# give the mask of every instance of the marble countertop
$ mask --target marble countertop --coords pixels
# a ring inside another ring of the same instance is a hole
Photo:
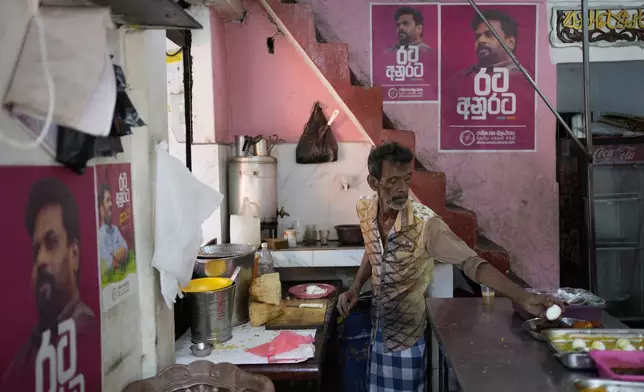
[[[337,241],[329,241],[328,245],[322,246],[319,241],[315,245],[311,245],[302,243],[298,243],[296,248],[291,248],[275,250],[271,250],[271,252],[294,251],[302,251],[325,250],[349,250],[364,249],[364,245],[360,245],[352,246],[342,245]]]

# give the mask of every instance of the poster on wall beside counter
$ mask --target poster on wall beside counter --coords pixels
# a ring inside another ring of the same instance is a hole
[[[120,164],[105,164],[96,166],[96,196],[98,216],[98,244],[103,310],[107,311],[122,301],[135,290],[137,283],[132,199],[131,190],[131,172],[129,162]]]
[[[591,46],[607,47],[628,46],[644,46],[644,8],[640,6],[636,7],[625,7],[616,6],[612,7],[593,8],[589,9],[589,41]],[[550,39],[552,46],[559,47],[582,46],[583,39],[582,22],[582,14],[580,10],[573,7],[568,8],[558,7],[553,7],[551,16]]]
[[[536,133],[535,126],[536,92],[504,50],[487,26],[469,4],[441,5],[441,93],[440,97],[441,113],[439,151],[447,152],[470,151],[536,151]],[[485,16],[515,54],[521,64],[535,80],[537,23],[537,4],[496,4],[480,6]]]
[[[97,253],[94,174],[93,168],[87,168],[85,174],[80,176],[62,167],[1,167],[0,182],[7,187],[3,195],[2,211],[3,223],[0,227],[0,237],[3,241],[3,280],[0,286],[0,296],[3,300],[2,325],[3,330],[0,354],[0,391],[94,391],[101,392],[102,386],[101,325]]]
[[[371,43],[371,86],[382,86],[384,103],[413,103],[436,102],[438,98],[439,85],[438,68],[438,5],[423,3],[371,4],[370,7]]]

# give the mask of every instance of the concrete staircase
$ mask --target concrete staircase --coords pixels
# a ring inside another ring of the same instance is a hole
[[[331,43],[317,42],[312,6],[277,0],[259,0],[269,14],[287,37],[293,37],[292,43],[299,46],[334,90],[364,130],[371,142],[377,145],[387,141],[395,141],[415,151],[415,132],[403,130],[388,129],[393,124],[385,118],[384,124],[389,126],[383,127],[383,100],[381,88],[361,86],[352,84],[352,74],[350,69],[348,45],[343,43]],[[446,175],[441,172],[426,171],[417,161],[412,178],[412,192],[419,202],[423,203],[441,216],[454,232],[480,255],[503,273],[509,272],[509,255],[503,248],[478,233],[476,214],[472,211],[452,205],[446,205]]]

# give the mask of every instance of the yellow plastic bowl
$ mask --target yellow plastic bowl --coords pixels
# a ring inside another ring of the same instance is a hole
[[[233,281],[228,278],[212,277],[210,278],[203,278],[195,279],[191,280],[187,286],[181,289],[183,292],[190,293],[197,293],[201,292],[214,291],[226,288],[232,285]]]

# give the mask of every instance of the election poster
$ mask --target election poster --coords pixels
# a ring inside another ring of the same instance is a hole
[[[441,114],[439,151],[536,151],[535,113],[536,93],[519,69],[482,19],[469,4],[441,6]],[[486,18],[534,80],[536,67],[537,4],[520,5],[496,4],[480,6]]]
[[[371,85],[382,87],[384,103],[416,103],[437,101],[439,91],[438,62],[438,31],[438,5],[423,3],[400,3],[396,4],[370,4],[371,40]]]
[[[0,236],[3,240],[3,282],[0,286],[0,296],[3,300],[2,325],[3,333],[0,354],[0,392],[77,391],[102,391],[101,320],[97,252],[94,186],[94,168],[89,168],[80,176],[63,167],[0,167],[0,183],[5,184],[2,198]]]
[[[131,172],[129,162],[120,164],[105,164],[96,166],[96,197],[98,216],[98,244],[103,310],[107,311],[122,301],[135,290],[137,284],[136,267],[136,259],[134,237],[133,211],[131,191]]]

